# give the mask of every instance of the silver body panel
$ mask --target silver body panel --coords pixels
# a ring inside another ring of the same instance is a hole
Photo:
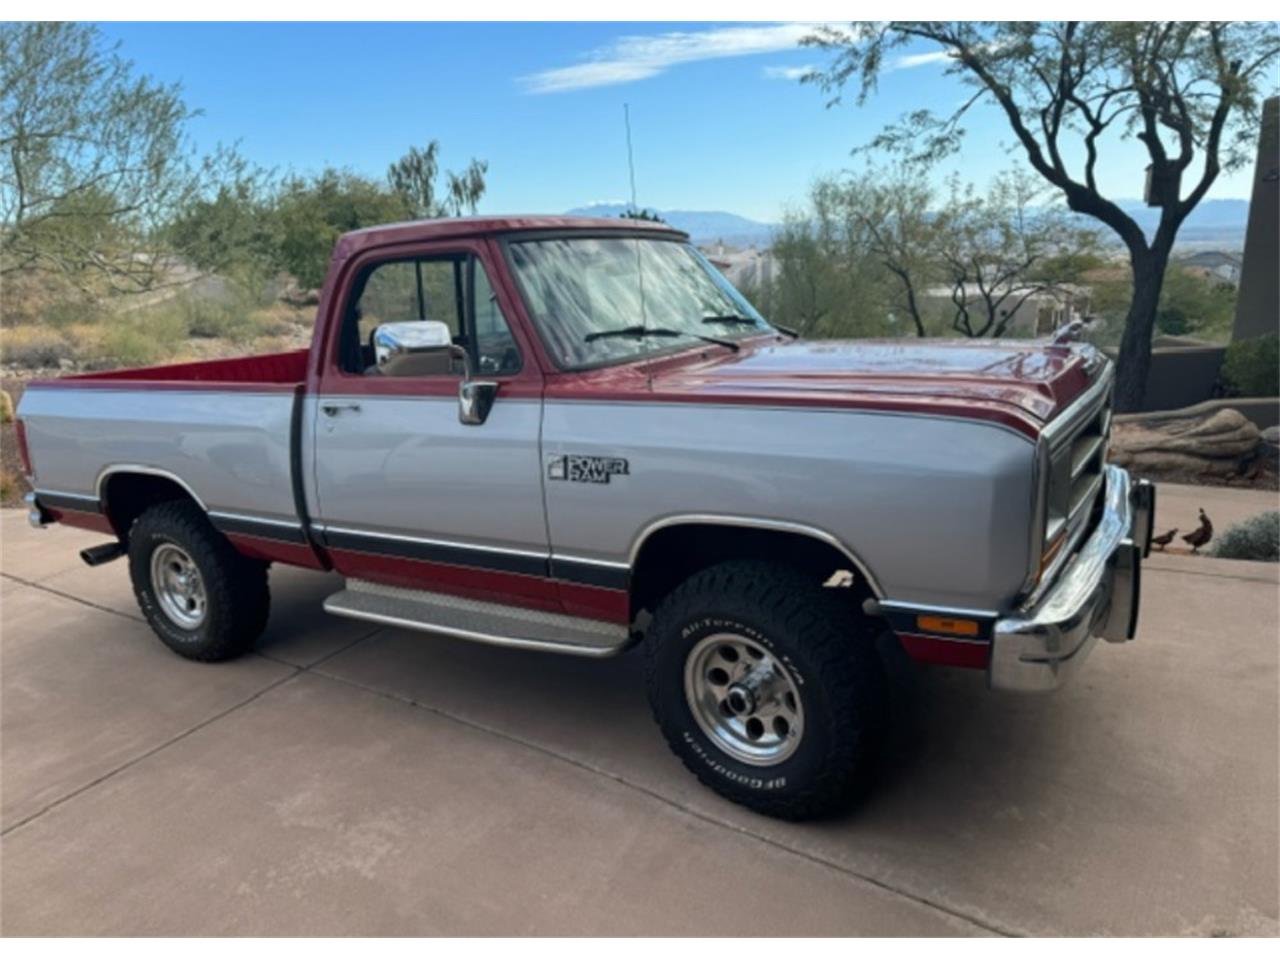
[[[547,554],[539,448],[541,402],[518,400],[497,403],[484,425],[470,426],[459,423],[457,398],[362,396],[350,397],[325,396],[304,410],[304,423],[315,423],[311,446],[314,463],[310,484],[309,513],[327,526]],[[344,410],[331,417],[320,409],[327,403],[359,405],[359,410]]]
[[[1023,435],[988,422],[864,411],[728,404],[498,400],[484,425],[462,425],[453,397],[305,397],[302,420],[303,481],[310,518],[320,526],[582,561],[625,571],[646,534],[669,523],[696,520],[790,528],[840,546],[882,599],[951,608],[1008,609],[1028,573],[1035,445]],[[99,477],[114,467],[132,464],[177,477],[212,512],[249,518],[295,520],[289,460],[291,395],[283,393],[75,389],[30,390],[21,405],[41,489],[95,496]],[[566,454],[625,458],[630,470],[604,484],[548,480],[548,462]],[[330,417],[320,407],[337,400],[360,405]]]
[[[206,509],[280,520],[297,520],[291,485],[290,444],[293,395],[282,392],[76,388],[68,383],[68,387],[32,389],[24,394],[20,407],[35,468],[36,490],[77,494],[97,500],[106,478],[116,469],[170,476],[186,487]]]
[[[628,562],[642,532],[664,519],[692,515],[789,522],[821,532],[840,542],[877,580],[883,595],[897,600],[966,607],[1000,607],[1010,602],[1027,575],[1034,445],[1020,434],[983,422],[856,411],[726,404],[547,402],[543,428],[543,462],[565,454],[626,458],[630,471],[603,484],[546,481],[547,522],[555,551],[615,562]]]

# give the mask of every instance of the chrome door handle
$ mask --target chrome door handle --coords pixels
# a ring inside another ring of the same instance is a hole
[[[328,417],[335,417],[341,412],[346,411],[358,413],[362,407],[357,403],[325,403],[320,406],[322,410]]]

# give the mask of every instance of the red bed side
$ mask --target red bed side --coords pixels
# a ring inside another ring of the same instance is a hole
[[[289,390],[306,379],[307,349],[290,352],[89,373],[30,382],[28,388],[72,385],[78,387],[121,387],[135,384],[164,389],[197,389],[204,385],[216,389],[258,389]]]

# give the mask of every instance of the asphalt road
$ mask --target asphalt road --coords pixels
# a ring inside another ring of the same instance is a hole
[[[0,562],[0,929],[5,934],[671,934],[714,935],[1280,934],[1277,879],[1280,731],[1276,565],[1161,556],[1148,563],[1140,638],[1127,646],[1100,645],[1070,687],[1049,696],[995,695],[968,671],[921,670],[880,787],[846,818],[812,825],[779,824],[730,805],[700,787],[669,753],[647,713],[637,654],[602,663],[490,648],[326,617],[319,605],[336,578],[274,569],[274,615],[258,654],[224,665],[191,664],[166,651],[138,618],[123,562],[88,570],[75,552],[102,537],[63,529],[30,531],[21,512],[3,511]],[[1236,490],[1164,490],[1157,524],[1188,526],[1198,505],[1222,516],[1262,509]]]

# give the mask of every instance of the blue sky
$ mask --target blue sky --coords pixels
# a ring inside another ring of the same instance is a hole
[[[930,105],[941,111],[962,98],[964,90],[930,57],[912,57],[884,76],[879,93],[861,108],[846,104],[827,110],[822,92],[792,79],[807,66],[823,64],[821,52],[793,46],[806,29],[790,24],[386,24],[104,25],[102,29],[142,71],[164,81],[181,81],[189,104],[205,112],[191,127],[200,148],[237,141],[247,158],[266,166],[310,172],[331,164],[378,177],[411,145],[439,139],[445,168],[461,168],[471,156],[489,160],[489,187],[480,212],[558,212],[591,202],[626,200],[628,188],[622,103],[630,103],[640,205],[669,209],[725,210],[764,221],[778,220],[788,205],[800,205],[813,178],[855,165],[848,152],[904,111]],[[987,112],[970,123],[969,146],[952,168],[978,183],[1021,162],[999,117]],[[1103,188],[1119,198],[1140,195],[1143,163],[1141,153],[1126,146],[1100,174]],[[1248,171],[1220,180],[1210,197],[1248,197]]]

